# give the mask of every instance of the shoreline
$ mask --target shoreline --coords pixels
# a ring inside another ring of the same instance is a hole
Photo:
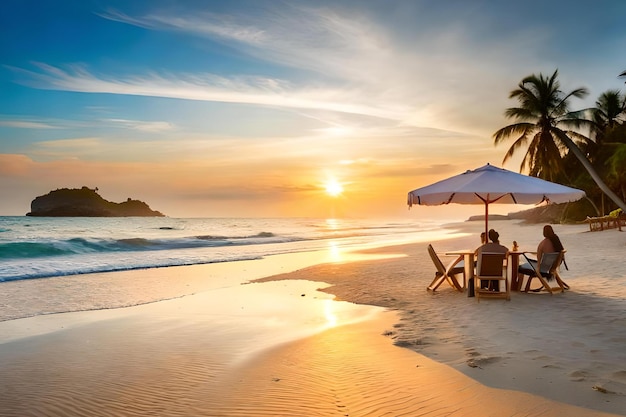
[[[349,415],[381,415],[371,410],[405,410],[429,409],[424,415],[448,415],[441,410],[455,410],[462,415],[484,414],[485,403],[496,417],[526,410],[526,415],[625,415],[626,360],[620,349],[626,339],[622,303],[615,310],[612,299],[624,301],[624,290],[611,287],[615,272],[623,275],[611,256],[622,256],[626,235],[612,235],[616,240],[612,250],[602,252],[604,269],[595,265],[587,246],[605,242],[609,235],[583,235],[577,227],[563,226],[564,231],[557,230],[568,250],[569,271],[562,274],[573,290],[556,296],[513,293],[512,301],[490,300],[479,303],[445,286],[433,294],[424,289],[435,271],[422,243],[372,249],[346,257],[295,269],[267,261],[268,269],[240,264],[221,272],[230,281],[208,286],[202,279],[211,273],[207,265],[146,270],[147,275],[171,276],[174,268],[181,268],[175,275],[193,288],[193,293],[174,299],[127,308],[50,315],[0,322],[3,370],[21,363],[18,375],[39,375],[43,371],[31,363],[56,363],[71,351],[45,351],[56,344],[72,343],[98,340],[100,355],[76,367],[89,372],[115,357],[126,365],[113,368],[118,378],[127,378],[127,370],[151,373],[140,361],[166,359],[176,352],[176,363],[163,362],[162,375],[184,399],[194,398],[204,415],[265,415],[251,412],[256,400],[244,404],[226,388],[239,386],[257,390],[261,400],[275,410],[289,411],[309,402],[322,410],[358,410]],[[433,242],[438,252],[472,245],[484,224],[449,225],[467,231],[467,236]],[[492,222],[503,238],[514,234],[522,247],[536,239],[537,226]],[[168,392],[162,387],[151,388],[152,378],[133,381],[147,392],[129,392],[128,405],[137,397],[143,401]],[[328,403],[333,396],[314,382],[332,386],[337,375],[345,380],[333,395],[341,397],[343,407]],[[346,306],[343,319],[328,327],[327,306]],[[236,299],[250,316],[239,316],[218,301]],[[239,361],[220,361],[249,344],[256,346]],[[437,377],[412,374],[409,370],[425,370],[425,362],[438,369]],[[303,370],[304,363],[331,363],[317,372]],[[376,408],[366,409],[357,398],[367,392]],[[265,332],[256,332],[260,322],[276,334],[271,344]],[[201,385],[212,394],[201,400],[193,382]],[[355,355],[353,372],[338,369]],[[295,381],[312,389],[305,397],[301,388],[285,384]],[[132,329],[140,334],[132,343],[124,340]],[[319,344],[336,347],[330,352],[310,348]],[[7,353],[25,355],[22,362],[9,360]],[[252,318],[266,318],[249,327],[241,325]],[[103,405],[98,397],[82,410]],[[202,376],[220,380],[213,385],[199,380]],[[285,338],[292,328],[310,329]],[[282,372],[278,377],[267,374],[274,366]],[[349,318],[354,312],[366,321],[354,322]],[[293,316],[295,322],[281,326],[282,319]],[[480,325],[479,316],[488,317],[489,326]],[[32,389],[32,381],[24,376],[24,388]],[[344,333],[352,336],[327,345]],[[311,316],[293,314],[301,307]],[[210,414],[208,410],[223,409],[223,414]],[[95,383],[79,378],[87,388]],[[241,286],[245,274],[252,282]],[[583,305],[596,299],[587,311]],[[4,380],[15,387],[18,380]],[[389,391],[380,389],[381,379]],[[241,334],[232,334],[234,325]],[[178,357],[184,352],[193,358]],[[282,305],[288,309],[272,311]]]
[[[366,254],[352,253],[349,248],[341,250],[323,250],[311,252],[299,252],[273,255],[258,259],[179,266],[161,267],[51,277],[47,278],[25,279],[0,282],[6,301],[0,312],[0,323],[25,318],[77,312],[107,310],[132,307],[155,303],[188,296],[221,288],[238,286],[265,277],[298,270],[319,264],[365,260],[394,256],[386,254]],[[89,297],[85,296],[81,290],[92,281],[97,285],[91,285]],[[33,294],[45,294],[45,297],[40,297],[33,302]],[[108,304],[103,305],[102,300],[106,299]]]

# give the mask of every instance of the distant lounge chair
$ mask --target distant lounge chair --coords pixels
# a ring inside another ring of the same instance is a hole
[[[429,254],[436,268],[435,278],[427,288],[428,290],[435,291],[445,280],[454,288],[461,292],[462,292],[465,286],[465,267],[463,263],[463,255],[459,256],[446,267],[440,259],[431,244],[428,244],[428,250]],[[463,274],[463,285],[461,286],[456,277],[459,274]]]
[[[540,261],[529,259],[525,252],[523,255],[528,262],[518,267],[518,272],[522,277],[520,282],[523,281],[523,275],[528,275],[528,279],[523,292],[536,292],[545,290],[552,294],[556,291],[563,292],[570,287],[561,279],[559,272],[559,268],[562,262],[566,251],[563,250],[559,252],[544,253]],[[541,282],[542,286],[536,289],[531,289],[532,280],[536,278]],[[552,281],[556,283],[556,287],[551,285]]]
[[[507,278],[507,273],[506,262],[507,254],[499,252],[483,252],[478,255],[475,278],[475,296],[479,302],[481,298],[503,298],[510,301],[510,285]]]

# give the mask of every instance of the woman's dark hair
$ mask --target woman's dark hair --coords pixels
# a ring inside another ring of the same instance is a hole
[[[543,229],[543,236],[549,239],[552,243],[555,250],[555,251],[559,252],[563,250],[564,248],[559,238],[555,233],[551,225],[545,225]]]
[[[494,243],[499,243],[499,233],[493,229],[490,229],[488,233],[489,239]]]

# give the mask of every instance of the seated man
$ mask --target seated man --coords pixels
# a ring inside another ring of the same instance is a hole
[[[492,253],[501,253],[508,254],[509,249],[499,243],[499,233],[493,229],[489,229],[488,235],[490,242],[483,244],[476,250],[477,258],[479,261],[481,252]],[[489,281],[481,281],[481,288],[486,288]],[[495,286],[500,284],[496,281],[491,281]],[[496,291],[499,291],[499,288],[490,288]],[[476,265],[479,271],[480,264]]]

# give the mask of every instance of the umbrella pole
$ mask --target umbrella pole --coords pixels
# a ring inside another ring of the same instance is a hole
[[[486,200],[485,203],[485,237],[487,243],[488,241],[488,200]]]

